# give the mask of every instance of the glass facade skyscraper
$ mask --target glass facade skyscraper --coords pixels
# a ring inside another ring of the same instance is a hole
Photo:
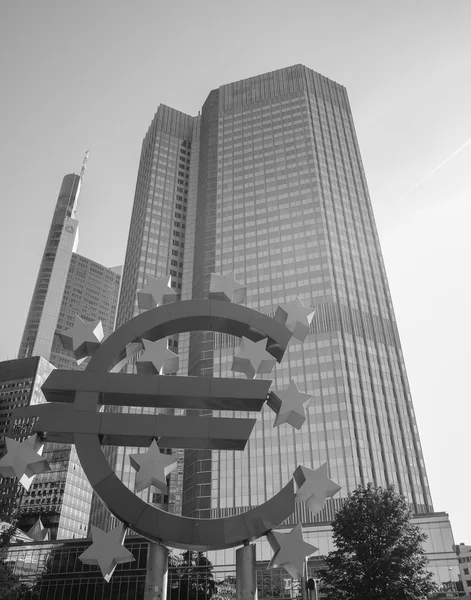
[[[102,320],[105,338],[113,332],[119,291],[121,267],[111,269],[81,255],[73,252],[71,259],[64,290],[57,325],[57,331],[64,331],[73,327],[76,314],[86,321]],[[72,352],[64,348],[58,336],[55,335],[49,360],[58,368],[65,369],[84,369],[89,362],[85,361],[78,366],[75,358]]]
[[[294,66],[223,86],[210,92],[197,118],[160,105],[143,142],[117,318],[118,326],[139,313],[135,294],[145,283],[146,274],[159,278],[169,274],[182,299],[208,297],[210,274],[234,271],[236,279],[247,285],[247,305],[274,316],[277,306],[298,297],[316,311],[306,342],[291,343],[281,364],[268,376],[277,388],[285,388],[293,378],[301,391],[313,394],[304,426],[298,432],[287,425],[273,428],[275,414],[265,406],[244,452],[214,451],[185,451],[184,466],[174,481],[170,509],[185,515],[202,518],[227,516],[265,502],[287,483],[299,463],[313,469],[328,461],[331,476],[343,489],[316,517],[300,504],[292,520],[328,533],[328,525],[345,496],[360,483],[395,484],[417,515],[431,515],[433,508],[395,317],[346,88],[301,65]],[[238,340],[215,332],[195,332],[170,340],[171,347],[180,354],[180,375],[235,377],[230,368]],[[128,449],[107,450],[116,471],[132,489],[134,476],[127,457]],[[97,505],[96,524],[104,521]]]
[[[80,175],[71,174],[64,176],[54,212],[27,318],[19,353],[19,362],[40,355],[51,368],[74,369],[85,369],[87,360],[79,366],[72,352],[65,349],[56,333],[71,328],[77,315],[87,321],[101,320],[105,337],[113,331],[120,284],[120,268],[111,269],[76,253],[78,242],[78,222],[75,217],[85,164]],[[30,490],[21,494],[19,525],[28,530],[40,517],[50,532],[52,539],[82,537],[86,536],[93,490],[83,472],[74,446],[52,443],[45,446],[43,454],[50,464],[52,471],[36,476]]]
[[[20,407],[41,404],[46,401],[41,389],[42,385],[54,368],[48,361],[41,357],[28,358],[4,361],[0,362],[0,458],[7,452],[4,436],[12,437],[23,442],[30,434],[30,424],[27,419],[15,419],[14,414],[15,410]],[[0,520],[11,522],[23,494],[23,488],[15,478],[7,477],[0,477]],[[57,492],[60,496],[60,485]]]
[[[65,330],[73,326],[75,314],[88,321],[102,319],[104,335],[108,335],[113,331],[120,283],[121,268],[110,269],[77,253],[79,221],[75,218],[81,188],[84,168],[81,175],[69,174],[64,177],[56,204],[28,314],[20,346],[18,358],[41,356],[57,367],[70,369],[85,368],[86,362],[78,367],[72,352],[65,350],[56,334],[60,330]]]
[[[224,86],[210,93],[201,113],[199,181],[196,210],[193,273],[193,297],[207,297],[210,272],[235,271],[236,278],[248,286],[247,305],[273,315],[278,305],[298,297],[317,311],[305,344],[293,343],[274,373],[274,386],[282,389],[294,378],[300,389],[313,394],[306,423],[298,433],[286,425],[273,429],[274,415],[266,406],[244,453],[218,452],[199,456],[198,476],[185,477],[183,512],[192,516],[225,515],[266,501],[290,479],[298,463],[315,469],[328,460],[332,478],[341,485],[340,499],[359,484],[371,481],[379,485],[393,484],[405,496],[416,513],[433,512],[433,508],[388,285],[349,102],[345,88],[300,65]],[[204,343],[197,334],[190,346],[191,375],[230,376],[234,342],[216,333],[204,333]],[[339,499],[333,499],[319,518],[327,520]]]
[[[52,347],[67,277],[73,252],[77,249],[78,239],[78,222],[75,218],[76,209],[82,181],[81,177],[75,174],[69,174],[64,177],[61,186],[38,274],[20,346],[18,358],[27,358],[33,356],[42,356],[48,360]]]
[[[136,292],[144,286],[146,275],[162,277],[168,274],[172,275],[172,285],[181,295],[182,289],[185,245],[186,221],[190,190],[194,189],[195,163],[192,159],[192,141],[196,119],[165,106],[160,106],[143,141],[121,287],[116,323],[117,328],[139,313]],[[138,494],[152,504],[171,511],[181,512],[181,483],[183,455],[180,451],[179,468],[171,476],[169,497],[153,490],[146,490]],[[119,476],[130,489],[134,489],[135,473],[129,462],[129,455],[146,450],[141,448],[105,447],[105,454]],[[110,515],[99,499],[93,498],[90,523],[105,527],[109,525]],[[130,407],[118,409],[135,413],[155,414],[158,409]],[[175,352],[179,352],[178,335],[169,340],[169,347]],[[114,410],[107,406],[104,410]]]
[[[92,489],[81,467],[74,445],[51,443],[45,446],[44,453],[53,471],[36,476],[30,491],[23,493],[20,504],[21,526],[28,528],[40,517],[53,538],[63,539],[86,537],[92,497]],[[107,337],[113,330],[120,282],[120,273],[76,253],[72,253],[57,321],[57,331],[72,328],[76,314],[87,321],[102,320],[104,333]],[[84,369],[88,361],[78,365],[72,352],[64,349],[59,338],[55,334],[52,345],[49,360],[55,367],[63,369]]]

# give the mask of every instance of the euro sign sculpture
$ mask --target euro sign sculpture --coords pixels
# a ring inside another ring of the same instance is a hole
[[[294,382],[283,392],[269,392],[272,380],[207,378],[158,375],[175,369],[175,355],[167,350],[166,337],[186,332],[199,331],[215,331],[243,338],[240,350],[234,359],[232,370],[245,373],[249,377],[272,370],[275,362],[281,362],[289,341],[300,329],[298,316],[290,321],[290,308],[286,305],[278,311],[274,319],[255,310],[231,302],[232,297],[223,290],[212,292],[209,299],[183,301],[152,305],[151,288],[162,284],[150,277],[151,281],[142,293],[142,299],[149,309],[121,326],[96,349],[84,371],[54,370],[42,387],[47,404],[20,409],[17,416],[39,416],[33,429],[49,442],[74,443],[82,466],[92,487],[111,512],[123,525],[123,531],[128,527],[152,542],[176,548],[199,551],[216,550],[246,545],[280,526],[295,511],[295,482],[302,481],[304,502],[315,494],[309,487],[309,470],[303,467],[302,480],[293,477],[278,493],[265,503],[241,514],[215,519],[197,519],[171,514],[145,502],[124,485],[111,468],[102,451],[104,445],[150,447],[158,456],[159,448],[226,450],[244,450],[257,419],[196,416],[147,415],[101,412],[105,405],[140,407],[248,411],[261,411],[265,401],[278,415],[276,425],[287,422],[299,429],[305,419],[303,405],[311,396],[299,392]],[[166,476],[173,462],[169,458],[162,467],[160,476],[142,480],[140,490],[151,485],[164,489]],[[142,350],[144,354],[138,360],[138,373],[121,373],[124,366]],[[297,299],[296,314],[303,309],[308,329],[314,312],[303,307]],[[328,479],[332,485],[324,490],[323,499],[341,489]],[[280,556],[281,538],[272,537],[272,547]],[[142,455],[134,455],[135,469],[143,466]],[[102,571],[108,582],[116,564]],[[114,540],[124,539],[124,532],[113,530]],[[238,283],[233,292],[240,298],[245,298]]]

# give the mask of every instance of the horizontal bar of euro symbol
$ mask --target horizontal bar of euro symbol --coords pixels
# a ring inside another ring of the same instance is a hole
[[[45,433],[47,442],[60,443],[74,443],[74,434],[95,434],[99,436],[103,445],[148,447],[154,439],[158,439],[160,448],[228,450],[244,450],[257,419],[237,418],[218,418],[207,416],[183,416],[106,413],[76,410],[74,406],[61,403],[47,403],[39,405],[18,408],[15,412],[15,418],[39,416],[39,420],[34,424],[33,431]]]
[[[41,388],[48,402],[74,402],[76,391],[100,392],[99,402],[104,405],[222,410],[253,411],[260,411],[269,393],[272,380],[250,380],[238,378],[222,378],[148,375],[120,373],[100,373],[85,371],[53,370]]]

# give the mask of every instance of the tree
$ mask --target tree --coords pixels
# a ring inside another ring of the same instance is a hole
[[[2,523],[0,526],[1,530],[0,535],[0,600],[15,600],[20,588],[19,577],[13,573],[11,566],[6,561],[8,553],[8,548],[16,529],[16,523],[8,524]]]
[[[212,595],[211,600],[235,600],[236,596],[236,578],[233,576],[226,576],[223,580],[216,583],[216,592]]]
[[[432,581],[432,574],[426,571],[427,560],[422,545],[427,536],[409,521],[412,515],[404,498],[395,491],[393,485],[385,489],[368,484],[366,487],[360,486],[350,495],[332,523],[333,537],[336,549],[327,555],[325,568],[320,572],[323,596],[327,600],[423,600],[437,588]]]
[[[212,568],[212,564],[202,552],[186,551],[179,556],[173,557],[169,563],[169,574],[171,581],[171,600],[209,600],[214,592],[216,584],[213,577]]]

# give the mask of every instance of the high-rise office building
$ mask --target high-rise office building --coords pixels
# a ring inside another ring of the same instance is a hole
[[[18,358],[25,358],[33,356],[42,356],[48,360],[51,353],[67,277],[73,253],[77,249],[78,241],[78,222],[75,218],[76,209],[82,181],[81,177],[75,174],[69,174],[63,178],[39,270],[19,350]]]
[[[28,419],[15,419],[13,415],[15,410],[20,407],[41,404],[46,401],[41,389],[42,385],[54,368],[48,361],[41,357],[33,357],[23,359],[0,361],[0,458],[4,455],[6,451],[4,436],[8,436],[23,442],[30,433],[30,424]],[[0,520],[9,521],[15,514],[22,497],[23,489],[16,479],[8,477],[0,477]]]
[[[86,321],[102,320],[103,332],[106,337],[112,333],[114,326],[120,282],[121,267],[109,268],[73,252],[71,259],[58,319],[57,324],[57,331],[64,331],[73,327],[76,314]],[[65,369],[84,369],[89,361],[85,361],[77,367],[77,362],[72,352],[64,348],[57,334],[53,340],[49,361],[58,368]]]
[[[72,352],[63,348],[57,333],[72,328],[76,315],[87,321],[101,320],[105,337],[113,331],[120,283],[120,267],[111,269],[76,253],[78,242],[78,222],[75,217],[85,166],[85,161],[80,175],[71,174],[64,177],[55,209],[37,279],[20,347],[19,360],[39,355],[58,368],[69,369],[84,369],[88,361],[78,365]],[[46,444],[43,454],[50,464],[53,471],[37,475],[29,491],[21,494],[19,526],[27,530],[40,517],[50,532],[52,539],[82,537],[86,535],[92,495],[92,490],[83,472],[74,446],[62,444]]]
[[[33,356],[43,356],[58,368],[85,368],[86,362],[78,367],[74,358],[73,353],[64,349],[56,333],[73,326],[75,314],[89,321],[102,319],[104,335],[108,335],[113,331],[119,290],[121,268],[108,268],[76,253],[78,242],[78,222],[75,218],[88,152],[80,175],[72,174],[66,175],[63,179],[40,266],[20,346],[18,358],[25,358]]]
[[[317,311],[305,344],[292,343],[273,376],[275,388],[284,388],[293,378],[302,390],[313,394],[306,423],[298,433],[286,425],[273,429],[274,415],[267,406],[244,453],[214,452],[210,461],[200,454],[198,475],[185,478],[183,513],[196,516],[218,516],[262,503],[289,480],[298,463],[315,469],[328,460],[332,478],[343,487],[337,499],[330,500],[318,520],[328,520],[345,495],[361,483],[394,484],[417,513],[432,512],[432,503],[388,285],[346,89],[301,65],[224,86],[210,93],[201,113],[199,177],[195,227],[193,297],[207,296],[210,272],[232,271],[248,286],[247,305],[271,314],[278,306],[297,297]],[[190,346],[191,374],[233,375],[230,370],[234,351],[219,334],[206,333],[202,344],[198,335]],[[238,486],[237,481],[241,473],[249,474]]]
[[[293,378],[301,390],[313,394],[305,425],[297,432],[287,425],[274,428],[274,413],[265,406],[244,452],[214,451],[189,451],[185,452],[181,514],[200,518],[227,516],[265,502],[289,480],[299,463],[313,469],[328,461],[331,476],[343,489],[316,517],[299,504],[291,522],[303,521],[308,536],[325,554],[331,543],[329,523],[346,495],[360,483],[395,484],[424,526],[433,508],[397,327],[346,88],[300,65],[222,86],[210,92],[198,118],[160,105],[143,142],[117,318],[118,326],[139,313],[135,294],[145,283],[146,275],[158,277],[171,273],[173,286],[184,298],[207,298],[211,273],[234,271],[237,279],[247,285],[247,306],[273,315],[279,305],[299,297],[304,304],[317,310],[305,343],[291,343],[282,362],[269,377],[277,389],[286,387]],[[181,356],[181,374],[232,377],[231,365],[238,340],[213,332],[195,332],[171,341]],[[429,519],[441,533],[433,551],[440,552],[453,543],[449,522],[442,517]],[[122,448],[115,469],[130,486],[134,476]]]
[[[116,321],[117,328],[139,313],[136,296],[136,291],[144,286],[147,275],[161,277],[171,273],[172,285],[178,293],[182,293],[183,263],[185,247],[186,217],[189,194],[195,191],[194,178],[197,174],[193,157],[191,140],[194,135],[194,118],[164,106],[160,106],[143,142],[124,267]],[[169,497],[155,491],[145,490],[139,494],[152,504],[171,511],[181,513],[181,486],[183,453],[180,453],[179,468],[171,475]],[[124,483],[134,490],[135,472],[129,463],[129,454],[143,452],[142,448],[108,447],[103,451]],[[110,514],[98,498],[94,495],[90,522],[106,528],[110,521]],[[145,414],[156,413],[156,409],[131,407],[119,410]],[[168,343],[173,352],[179,352],[177,336],[172,336]],[[185,369],[180,360],[180,370]],[[114,410],[108,406],[104,410]]]
[[[92,490],[83,471],[74,446],[63,444],[51,443],[46,445],[43,454],[50,464],[52,471],[36,476],[30,491],[22,493],[19,525],[26,530],[40,517],[50,532],[52,539],[60,539],[84,537],[87,531],[92,495]],[[72,328],[76,314],[87,321],[102,320],[104,335],[109,335],[113,330],[120,280],[120,269],[110,269],[78,254],[72,253],[57,321],[57,331],[62,331]],[[56,334],[53,339],[49,360],[55,367],[63,369],[84,369],[88,361],[78,365],[72,352],[64,349],[59,338]]]

